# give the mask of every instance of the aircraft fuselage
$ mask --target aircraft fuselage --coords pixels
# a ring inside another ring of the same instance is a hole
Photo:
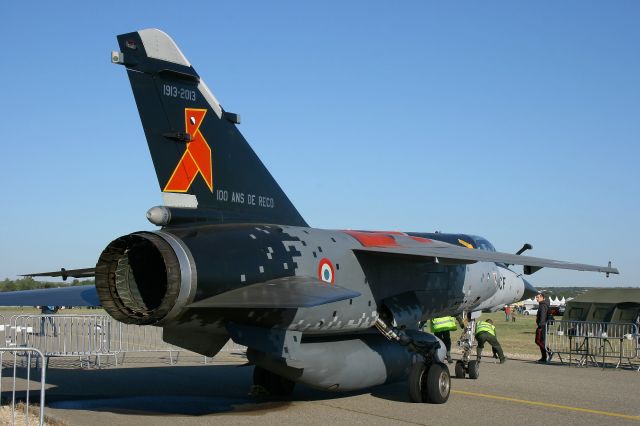
[[[121,257],[109,255],[110,248],[122,246],[118,239],[106,249],[97,266],[98,289],[102,284],[101,267],[132,278],[128,285],[136,287],[141,297],[118,301],[109,313],[128,322],[137,322],[138,317],[149,323],[172,328],[222,328],[230,323],[303,332],[307,335],[322,335],[370,329],[380,314],[385,313],[395,325],[417,330],[418,323],[429,318],[483,308],[483,303],[497,294],[502,296],[499,303],[508,303],[519,300],[524,292],[524,281],[509,268],[490,262],[448,265],[416,256],[396,256],[392,254],[357,251],[363,247],[416,246],[432,244],[433,240],[408,234],[352,231],[341,231],[277,225],[234,224],[164,229],[151,234],[156,241],[172,241],[178,262],[173,266],[152,251],[163,251],[162,247],[130,241],[127,250],[129,274],[123,273]],[[275,307],[261,308],[256,300],[246,300],[253,308],[226,307],[204,302],[224,293],[286,277],[306,277],[313,283],[340,287],[361,294],[330,303],[292,309]],[[174,278],[168,272],[163,287],[156,284],[159,277],[145,275],[151,257],[165,270],[178,269],[182,272]],[[160,316],[158,302],[165,301],[172,291],[178,295]],[[145,315],[135,316],[141,305],[147,305]]]

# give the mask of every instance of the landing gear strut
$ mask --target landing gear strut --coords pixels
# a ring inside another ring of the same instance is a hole
[[[409,351],[416,353],[417,360],[412,367],[408,379],[410,399],[414,402],[425,402],[437,404],[445,403],[448,399],[450,392],[450,375],[447,365],[443,363],[445,357],[444,351],[440,351],[440,341],[431,334],[410,330],[401,330],[390,326],[378,316],[375,327],[388,339],[407,347]]]
[[[475,344],[475,329],[476,323],[475,319],[469,319],[469,320],[458,342],[458,346],[462,348],[462,359],[457,361],[455,367],[455,374],[456,378],[465,378],[465,374],[471,379],[477,379],[479,376],[479,361],[475,360],[471,360],[471,351]]]

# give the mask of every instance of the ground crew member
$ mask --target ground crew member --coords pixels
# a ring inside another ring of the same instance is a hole
[[[477,356],[478,362],[481,358],[481,356],[485,342],[489,343],[498,356],[501,364],[507,362],[502,349],[496,337],[495,327],[491,318],[478,323],[476,329],[477,351]]]
[[[451,348],[451,344],[450,331],[454,331],[457,329],[456,322],[456,318],[449,316],[447,317],[443,317],[435,318],[431,319],[431,330],[434,335],[439,338],[444,342],[446,350],[446,354],[448,363],[452,363],[453,361],[450,354]]]

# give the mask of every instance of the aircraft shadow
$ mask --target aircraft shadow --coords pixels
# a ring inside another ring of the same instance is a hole
[[[121,368],[97,369],[66,369],[48,368],[47,375],[46,407],[61,409],[144,415],[182,415],[201,416],[214,414],[253,413],[286,409],[293,401],[322,401],[370,392],[378,398],[409,402],[406,383],[379,386],[368,390],[336,393],[320,391],[298,384],[289,398],[262,397],[256,398],[248,395],[252,382],[253,368],[233,365],[126,367]]]

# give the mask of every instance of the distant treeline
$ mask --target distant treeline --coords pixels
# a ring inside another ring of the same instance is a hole
[[[598,288],[605,288],[603,287],[569,287],[551,286],[545,287],[541,285],[537,285],[536,287],[541,290],[550,297],[562,299],[562,297],[569,298],[574,298],[590,290]],[[614,288],[612,287],[606,287],[609,288]],[[619,288],[624,288],[622,287],[616,287]]]
[[[76,286],[94,284],[94,280],[81,280],[75,279],[71,281],[63,282],[57,282],[37,281],[30,277],[26,277],[18,280],[11,280],[7,278],[0,282],[0,292],[24,290],[28,290],[69,286]]]

